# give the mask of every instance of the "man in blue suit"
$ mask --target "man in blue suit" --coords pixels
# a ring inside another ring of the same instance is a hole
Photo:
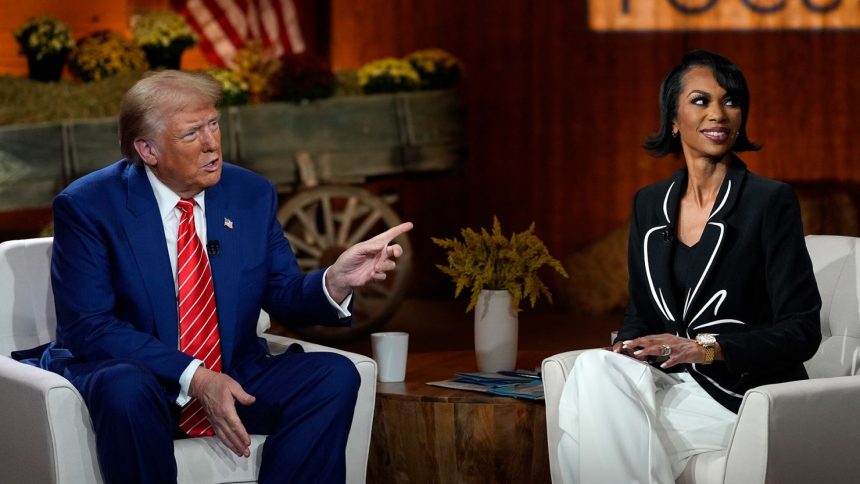
[[[217,103],[221,87],[209,76],[164,70],[143,78],[124,95],[120,117],[121,148],[125,159],[74,182],[54,200],[55,231],[52,278],[58,321],[56,346],[69,350],[71,358],[51,362],[52,368],[66,376],[82,394],[92,417],[101,471],[107,483],[175,482],[177,474],[172,441],[183,436],[178,423],[181,408],[195,399],[199,401],[216,436],[238,456],[250,456],[250,433],[267,434],[259,482],[343,482],[345,477],[345,448],[359,383],[357,372],[349,360],[332,353],[290,353],[272,357],[255,331],[260,308],[290,325],[348,325],[352,289],[373,280],[383,280],[403,250],[390,240],[412,228],[406,223],[348,249],[328,269],[302,274],[276,218],[277,196],[271,184],[260,176],[222,161]],[[196,237],[212,250],[200,258],[210,265],[220,343],[220,372],[180,350],[177,269],[177,232],[183,215],[177,205],[180,199],[192,202]]]

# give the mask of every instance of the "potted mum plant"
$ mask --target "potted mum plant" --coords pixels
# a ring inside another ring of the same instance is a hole
[[[144,71],[149,67],[144,53],[137,45],[114,32],[108,31],[100,31],[91,34],[79,40],[69,59],[70,70],[78,78],[86,82],[99,81],[109,77],[131,73],[139,73]]]
[[[237,52],[233,59],[233,66],[232,70],[248,87],[250,99],[250,103],[255,104],[266,102],[271,99],[273,92],[273,79],[281,68],[281,59],[271,57],[271,51],[258,42],[253,42]]]
[[[280,57],[279,68],[273,75],[271,81],[273,91],[271,96],[275,100],[292,102],[296,103],[331,97],[334,93],[335,85],[335,76],[327,62],[323,59],[309,53],[295,54],[290,53]]]
[[[408,61],[391,57],[387,57],[366,64],[358,70],[358,84],[365,94],[390,93],[417,90],[421,84],[421,79],[419,73]]]
[[[516,365],[518,322],[517,314],[520,310],[520,304],[526,298],[533,308],[541,294],[552,302],[551,292],[536,273],[546,264],[563,276],[568,277],[567,273],[559,261],[550,255],[545,245],[534,233],[534,223],[525,231],[512,234],[509,238],[502,234],[499,220],[494,216],[492,233],[481,227],[480,233],[466,227],[460,232],[464,240],[431,238],[434,243],[447,250],[447,265],[436,265],[439,269],[450,277],[456,285],[455,298],[465,289],[471,289],[470,301],[466,311],[475,310],[475,341],[478,370],[491,372],[514,369]]]
[[[134,23],[132,30],[134,42],[142,48],[146,55],[147,61],[152,69],[164,68],[171,69],[179,69],[181,57],[185,50],[197,44],[198,38],[182,16],[177,13],[169,11],[152,11],[138,17]]]
[[[20,47],[20,53],[26,56],[28,60],[29,78],[40,81],[59,81],[69,53],[75,44],[70,30],[66,24],[56,18],[48,16],[37,16],[29,19],[15,32],[14,36]]]
[[[463,72],[463,65],[461,61],[451,54],[441,49],[436,48],[419,50],[414,52],[405,57],[405,60],[409,62],[418,73],[421,79],[421,89],[449,89],[455,87],[459,82]]]
[[[235,106],[243,105],[249,102],[250,93],[248,84],[234,72],[226,69],[213,68],[205,71],[217,81],[218,81],[222,89],[222,97],[219,104],[220,107]]]

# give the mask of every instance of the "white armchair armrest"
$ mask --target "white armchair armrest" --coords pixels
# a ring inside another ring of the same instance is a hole
[[[56,374],[0,356],[0,415],[5,415],[0,429],[0,440],[2,447],[0,454],[0,465],[4,481],[13,482],[102,483],[101,476],[93,470],[98,468],[95,459],[95,438],[90,425],[88,412],[80,394],[67,380]]]
[[[725,482],[788,483],[815,482],[855,482],[857,475],[856,453],[860,445],[860,419],[856,418],[857,404],[860,400],[860,376],[822,378],[763,386],[748,391],[741,406],[738,422],[727,453]]]

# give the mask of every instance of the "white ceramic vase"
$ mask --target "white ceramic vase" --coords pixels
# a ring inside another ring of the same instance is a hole
[[[478,370],[482,372],[494,372],[515,369],[516,365],[518,334],[518,315],[511,307],[512,296],[507,290],[482,290],[479,296],[477,304],[474,310],[475,316],[474,334],[476,355]]]

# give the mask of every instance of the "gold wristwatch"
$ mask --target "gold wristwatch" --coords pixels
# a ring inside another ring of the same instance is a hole
[[[715,358],[715,351],[716,339],[714,334],[706,333],[701,333],[696,336],[696,342],[704,349],[705,353],[705,359],[704,364],[709,364],[713,362]]]

